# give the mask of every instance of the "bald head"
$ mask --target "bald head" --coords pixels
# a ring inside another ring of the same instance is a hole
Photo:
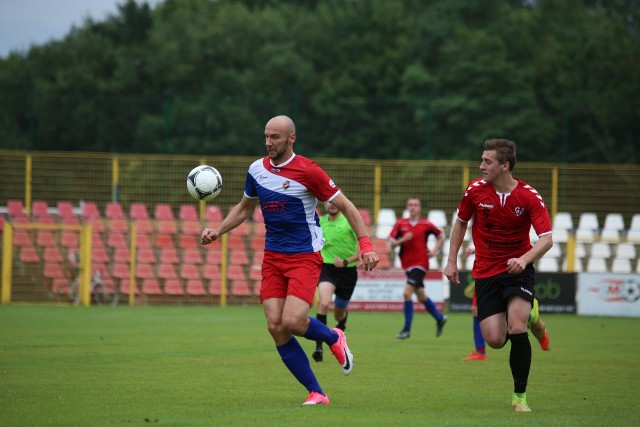
[[[280,115],[274,117],[268,121],[266,127],[276,128],[286,132],[288,134],[295,134],[296,131],[294,121],[293,123],[292,119],[285,115]]]

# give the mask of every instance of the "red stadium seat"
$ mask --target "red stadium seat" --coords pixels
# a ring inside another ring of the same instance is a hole
[[[99,218],[91,218],[86,221],[91,227],[93,232],[103,233],[106,230],[105,225],[103,220]]]
[[[168,248],[173,249],[175,248],[174,239],[172,235],[168,234],[156,234],[155,237],[155,245],[156,247],[161,249]]]
[[[173,248],[165,248],[161,249],[160,254],[160,263],[163,264],[178,264],[179,260],[178,255],[176,249],[172,247]]]
[[[101,215],[98,208],[96,203],[94,202],[83,202],[82,204],[81,213],[82,217],[86,219],[100,219]]]
[[[67,248],[74,248],[74,249],[79,247],[79,232],[71,230],[62,230],[60,237],[60,245]]]
[[[56,207],[57,205],[57,213],[60,218],[67,218],[74,217],[76,216],[73,209],[73,205],[72,202],[68,201],[58,201]]]
[[[129,279],[130,277],[130,272],[129,265],[126,263],[114,263],[112,269],[112,275],[114,278],[125,279]]]
[[[138,219],[133,221],[133,223],[135,227],[138,234],[149,234],[154,232],[153,226],[152,222],[148,219]]]
[[[179,208],[179,219],[183,221],[198,221],[199,219],[198,213],[195,205],[191,204],[182,204]]]
[[[185,279],[200,279],[200,273],[198,270],[197,266],[193,264],[183,264],[180,268],[180,275],[179,273],[180,278]]]
[[[178,229],[176,221],[172,219],[166,219],[162,220],[156,220],[156,229],[158,233],[168,234],[172,235],[177,233],[177,229]]]
[[[261,281],[254,281],[253,284],[253,291],[254,295],[259,296],[260,294],[261,285]]]
[[[136,266],[136,278],[141,279],[155,278],[156,277],[154,273],[153,268],[151,264],[142,263],[138,263]]]
[[[161,295],[162,293],[158,280],[154,278],[147,278],[142,281],[142,293],[148,295]]]
[[[112,247],[110,248],[123,247],[129,247],[129,245],[126,239],[124,234],[118,232],[110,231],[107,237],[107,246]]]
[[[160,264],[158,267],[158,277],[162,279],[177,279],[178,277],[176,270],[173,264]]]
[[[246,245],[245,240],[243,236],[235,235],[229,235],[227,243],[227,245],[230,250],[235,249],[242,250],[246,250]]]
[[[232,249],[229,254],[229,260],[230,264],[240,265],[245,266],[249,264],[249,260],[247,254],[245,250]]]
[[[206,295],[206,292],[202,281],[198,279],[192,279],[187,281],[186,289],[186,293],[189,295],[196,296],[201,296]]]
[[[120,285],[120,293],[124,295],[129,295],[130,293],[130,281],[128,278],[126,279],[121,280]],[[136,283],[134,281],[134,295],[139,295],[140,291]]]
[[[246,222],[243,222],[235,228],[230,232],[230,236],[247,236],[251,234],[248,222],[244,221]]]
[[[63,294],[68,294],[70,290],[70,283],[69,279],[65,278],[55,278],[52,282],[51,290],[53,293],[62,295]]]
[[[157,220],[165,220],[174,221],[173,211],[170,205],[165,203],[155,204],[154,213],[154,218]]]
[[[114,232],[127,233],[129,230],[129,226],[127,220],[123,219],[113,219],[108,222],[108,227],[109,231]]]
[[[208,283],[208,292],[210,295],[217,296],[221,295],[221,290],[222,288],[220,279],[211,279]]]
[[[212,221],[216,222],[220,222],[224,219],[221,207],[217,205],[207,205],[207,207],[205,211],[205,220],[208,222]]]
[[[131,219],[140,220],[148,220],[149,218],[148,212],[146,206],[142,203],[133,203],[130,205],[129,216]]]
[[[135,239],[135,243],[138,248],[150,248],[152,247],[149,235],[147,234],[136,234]]]
[[[21,200],[13,199],[7,200],[7,212],[10,218],[25,217],[26,219],[26,212],[23,204]]]
[[[54,232],[51,230],[39,229],[37,232],[37,245],[43,247],[47,247],[56,246],[56,242]]]
[[[182,222],[182,224],[181,229],[184,234],[196,235],[200,236],[202,231],[202,227],[198,221],[186,220]]]
[[[251,295],[251,294],[248,282],[245,280],[234,280],[232,281],[231,290],[231,294],[235,296],[247,296]]]
[[[131,256],[130,251],[128,247],[116,247],[115,249],[114,247],[113,258],[113,262],[118,263],[129,263],[131,260]]]
[[[56,262],[60,263],[64,261],[64,259],[58,247],[54,246],[55,247],[49,247],[45,248],[43,256],[44,261],[47,262]]]
[[[255,236],[251,238],[250,244],[250,248],[254,251],[264,251],[265,245],[265,237],[261,236]]]
[[[371,224],[371,217],[370,213],[368,209],[361,208],[357,210],[360,212],[360,213],[364,223],[366,226],[370,226]]]
[[[58,278],[67,278],[62,270],[61,265],[60,263],[45,263],[43,273],[44,277],[53,279]]]
[[[179,279],[167,279],[164,284],[164,293],[167,295],[184,295],[184,290]]]
[[[80,222],[76,216],[72,216],[68,217],[65,217],[60,220],[60,223],[66,225],[80,225]],[[94,230],[92,227],[92,231],[97,231],[95,230]]]
[[[221,274],[219,265],[213,264],[209,264],[209,263],[204,265],[202,273],[203,278],[208,279],[215,279],[220,280]]]
[[[249,270],[249,279],[253,281],[261,281],[262,279],[262,271],[261,267],[256,266],[252,266]]]
[[[195,264],[199,265],[203,264],[203,260],[202,255],[199,248],[185,248],[182,254],[182,262],[186,264]]]
[[[211,264],[220,265],[222,262],[222,253],[219,247],[216,247],[212,245],[209,245],[205,247],[207,248],[206,255],[206,262],[207,264]]]
[[[15,229],[13,235],[13,244],[17,246],[28,246],[33,245],[28,231],[24,229]]]
[[[231,265],[231,263],[228,267],[227,278],[231,280],[245,280],[246,282],[246,274],[242,266],[238,265]]]
[[[125,219],[124,212],[121,205],[117,202],[108,202],[105,209],[105,217],[109,219],[121,219],[121,220]]]
[[[138,248],[136,254],[137,262],[139,263],[154,264],[156,263],[156,257],[154,252],[153,249],[149,248]]]
[[[19,258],[20,262],[25,263],[39,263],[40,261],[39,256],[34,246],[21,246],[19,253]]]
[[[186,248],[196,248],[200,246],[200,236],[188,235],[180,235],[179,238],[178,247],[185,249]]]
[[[51,217],[51,216],[48,209],[48,205],[46,201],[42,200],[34,200],[32,203],[31,210],[31,214],[32,216],[37,218],[42,217]]]
[[[110,258],[102,244],[98,245],[100,246],[94,246],[92,249],[91,255],[92,261],[102,263],[110,262]]]
[[[264,255],[264,251],[255,251],[253,254],[252,261],[252,265],[255,266],[262,266]]]

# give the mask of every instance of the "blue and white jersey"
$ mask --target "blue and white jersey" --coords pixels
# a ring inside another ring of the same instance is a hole
[[[268,157],[257,160],[249,167],[244,190],[245,197],[258,198],[266,228],[265,249],[274,252],[292,254],[315,252],[322,250],[324,242],[316,210],[318,201],[332,201],[340,192],[328,175],[314,162],[304,157],[294,154],[289,160],[279,165],[273,165]]]

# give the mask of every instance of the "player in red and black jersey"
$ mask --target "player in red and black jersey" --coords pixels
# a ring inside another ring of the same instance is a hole
[[[516,162],[516,146],[512,141],[501,139],[490,139],[485,142],[480,168],[483,178],[472,181],[466,190],[458,209],[457,218],[452,227],[450,239],[450,249],[444,274],[454,284],[460,284],[457,258],[468,223],[473,218],[472,235],[476,253],[472,274],[475,280],[478,305],[478,316],[484,340],[493,348],[501,348],[511,340],[510,365],[514,382],[512,405],[516,412],[530,412],[525,395],[531,361],[531,347],[527,333],[527,325],[534,298],[535,273],[533,263],[539,259],[552,247],[551,222],[544,201],[535,189],[523,181],[513,177],[512,172]],[[539,238],[535,244],[531,246],[529,234],[532,225]]]
[[[392,230],[389,237],[392,248],[400,247],[400,259],[407,276],[407,282],[403,291],[405,323],[403,329],[395,336],[399,339],[409,338],[414,313],[412,295],[416,294],[418,301],[424,305],[428,313],[432,315],[436,321],[436,337],[440,336],[447,319],[443,314],[438,311],[434,303],[425,293],[423,280],[429,268],[429,258],[436,255],[444,241],[444,236],[441,230],[428,220],[421,217],[421,201],[416,198],[408,198],[406,207],[409,213],[409,218],[402,218],[397,221]],[[434,249],[430,252],[427,246],[428,237],[433,234],[437,240]]]

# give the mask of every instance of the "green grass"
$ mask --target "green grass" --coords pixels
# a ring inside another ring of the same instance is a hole
[[[531,425],[612,426],[640,424],[640,407],[636,396],[640,379],[640,319],[580,317],[568,315],[543,315],[551,337],[551,352],[543,353],[533,338],[533,366],[527,391],[532,414],[516,414],[510,410],[511,376],[508,364],[508,349],[490,350],[488,362],[462,362],[473,346],[470,314],[452,314],[442,337],[436,340],[434,320],[423,314],[416,314],[412,337],[402,342],[394,338],[402,323],[402,313],[351,313],[347,335],[356,360],[353,373],[346,378],[330,354],[321,365],[311,361],[319,381],[332,401],[330,406],[300,407],[307,394],[283,366],[267,331],[261,307],[206,308],[202,307],[87,308],[62,306],[16,305],[0,307],[0,426],[203,425],[316,426],[501,425]],[[314,343],[300,339],[309,354]]]

